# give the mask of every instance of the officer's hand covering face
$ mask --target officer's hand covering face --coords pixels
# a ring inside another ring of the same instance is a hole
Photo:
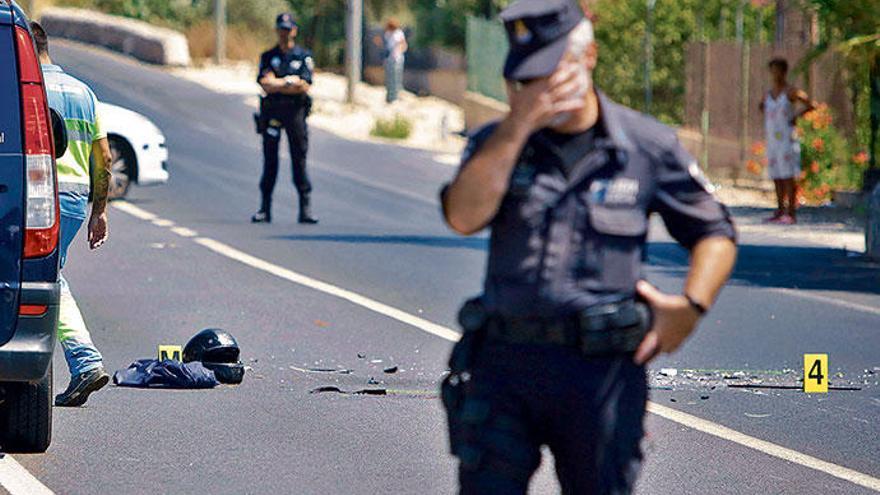
[[[574,103],[580,100],[584,100],[593,86],[592,72],[596,62],[596,52],[592,24],[587,20],[583,20],[579,26],[575,28],[569,36],[569,48],[556,71],[569,71],[573,72],[568,89],[567,96],[561,101]],[[572,118],[573,112],[558,115],[549,125],[550,128],[563,126]]]

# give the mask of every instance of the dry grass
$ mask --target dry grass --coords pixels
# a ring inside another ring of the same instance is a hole
[[[230,25],[227,30],[227,57],[232,60],[257,61],[261,53],[273,45],[274,33],[268,32],[263,34],[254,32],[243,26]],[[189,45],[190,53],[194,60],[213,58],[215,52],[214,41],[215,32],[213,21],[203,21],[193,26],[185,32]]]

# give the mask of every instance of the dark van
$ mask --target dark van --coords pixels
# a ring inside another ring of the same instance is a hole
[[[44,452],[50,446],[52,425],[52,362],[59,307],[59,209],[55,163],[55,157],[63,154],[65,144],[56,145],[55,138],[65,143],[63,126],[58,126],[53,134],[53,117],[49,108],[40,65],[26,15],[13,0],[0,0],[0,403],[0,452]]]

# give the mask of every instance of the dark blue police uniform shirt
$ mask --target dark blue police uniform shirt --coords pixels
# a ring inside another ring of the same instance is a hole
[[[684,247],[690,249],[701,239],[712,236],[736,237],[734,226],[725,207],[715,199],[696,161],[681,145],[674,130],[649,117],[615,103],[599,93],[602,132],[596,134],[592,150],[578,163],[567,169],[560,164],[559,148],[550,143],[541,131],[529,139],[512,174],[509,188],[496,215],[489,224],[491,235],[484,297],[489,310],[508,317],[554,317],[596,305],[634,297],[636,282],[642,278],[642,263],[651,212],[661,215],[670,234]],[[489,124],[470,138],[462,163],[465,168],[469,159],[492,134],[497,124]]]
[[[261,55],[257,81],[270,72],[274,72],[276,77],[283,78],[287,76],[298,76],[309,84],[312,84],[314,65],[312,54],[309,50],[296,45],[289,52],[283,52],[277,45]],[[274,94],[266,97],[271,100],[295,99],[302,95],[286,95]]]

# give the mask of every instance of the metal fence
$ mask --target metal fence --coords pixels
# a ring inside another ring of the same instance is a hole
[[[466,38],[467,44],[467,61],[468,91],[481,94],[503,102],[507,100],[505,85],[502,75],[503,66],[508,48],[507,36],[503,26],[499,21],[473,17],[468,17],[467,22]]]

